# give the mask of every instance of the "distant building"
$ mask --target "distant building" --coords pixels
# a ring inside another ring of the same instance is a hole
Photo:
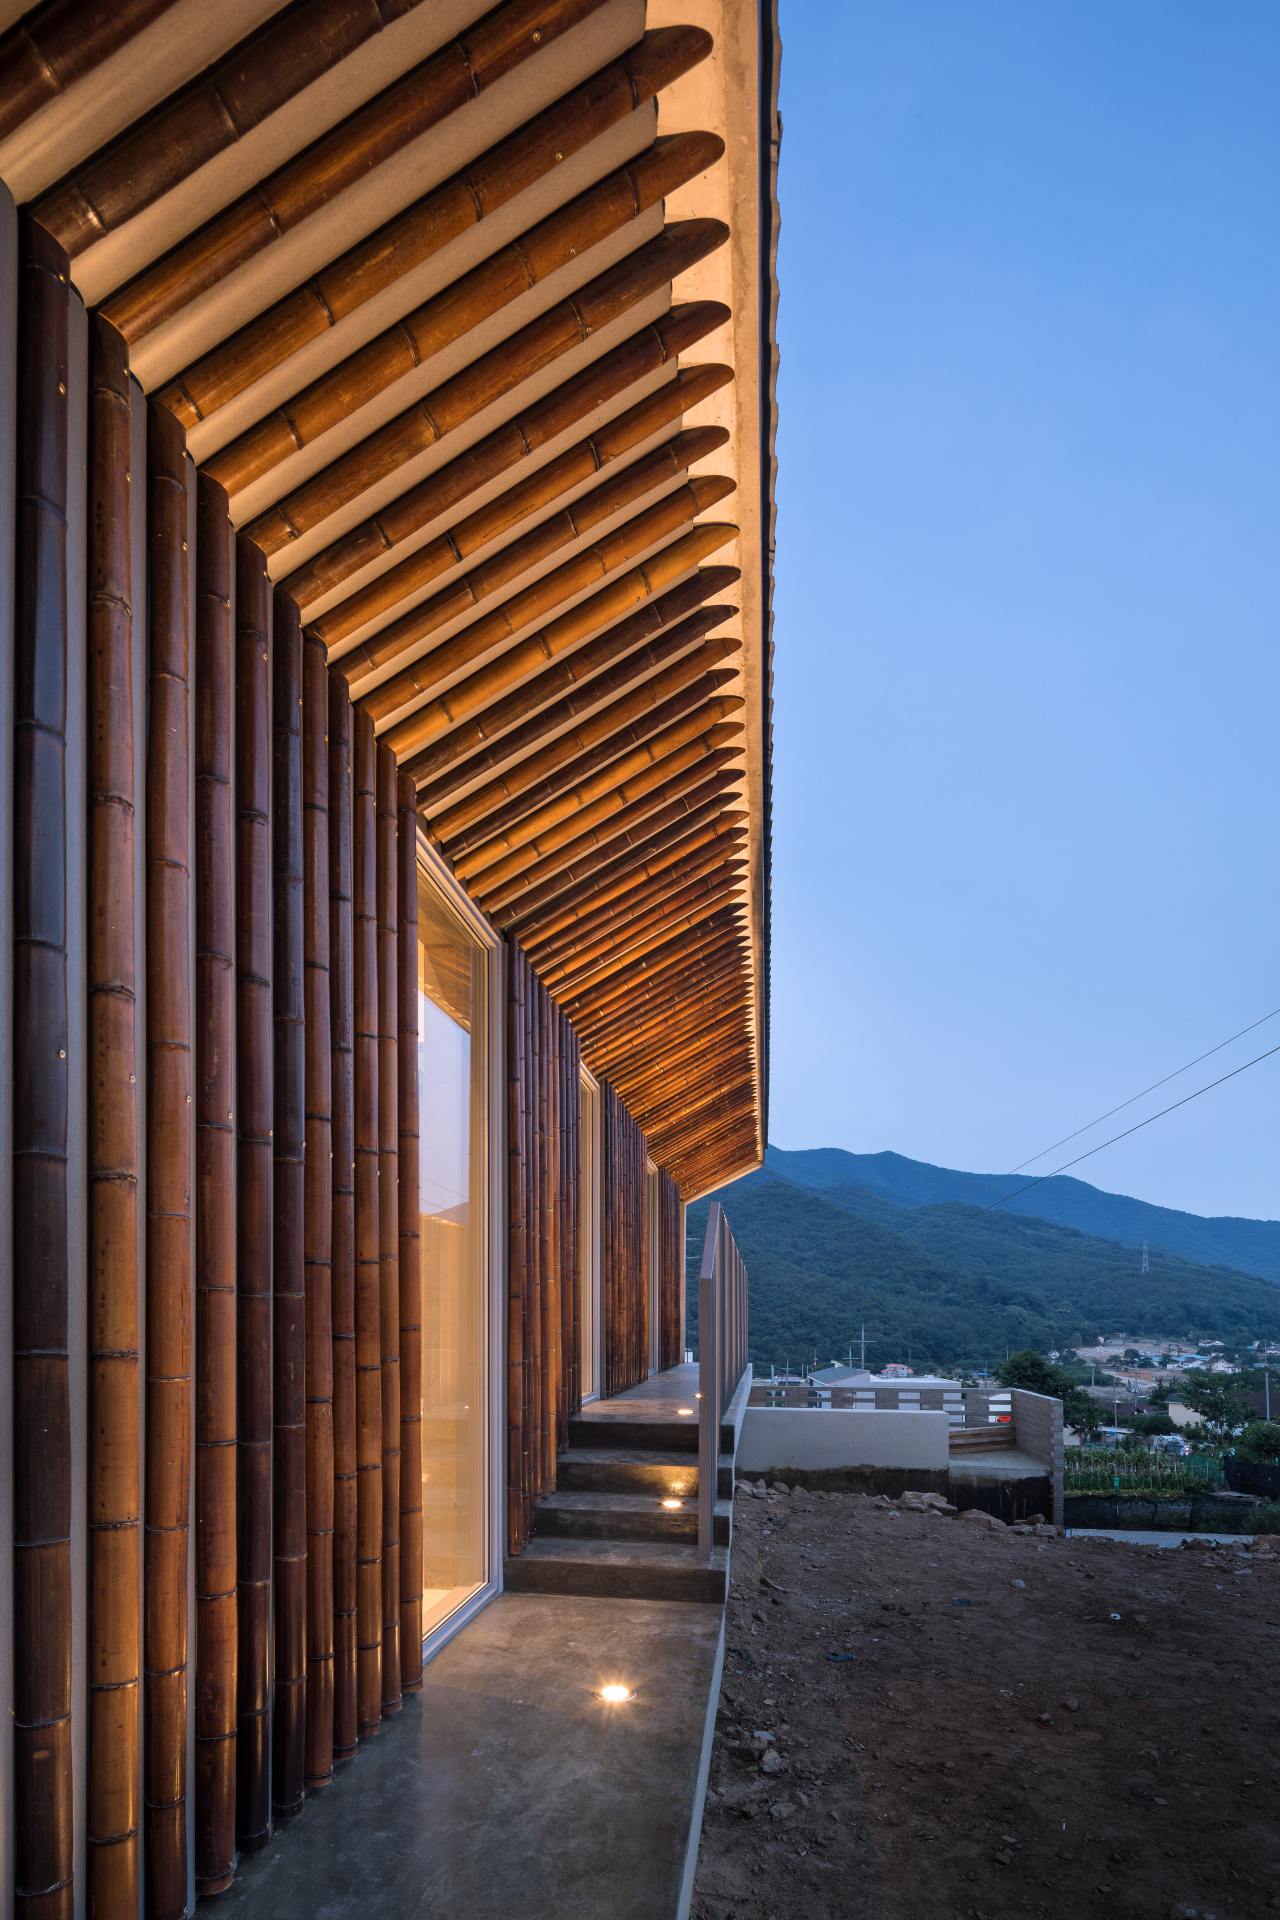
[[[912,1377],[915,1369],[902,1363],[886,1363],[882,1369],[882,1377],[891,1378]]]

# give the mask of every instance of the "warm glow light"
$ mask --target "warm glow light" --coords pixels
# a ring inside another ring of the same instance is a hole
[[[622,1703],[634,1698],[634,1693],[624,1685],[611,1684],[601,1688],[601,1697],[606,1701],[613,1703]]]
[[[681,1500],[674,1498],[669,1498],[662,1501],[663,1508],[672,1509],[680,1508],[682,1504]]]
[[[678,1409],[678,1414],[687,1416],[693,1414],[693,1409],[685,1408]]]

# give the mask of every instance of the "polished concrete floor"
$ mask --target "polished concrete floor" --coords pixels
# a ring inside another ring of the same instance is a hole
[[[423,1690],[260,1853],[241,1861],[231,1890],[200,1905],[208,1920],[418,1920],[677,1920],[699,1785],[723,1620],[721,1609],[666,1602],[503,1594],[480,1613],[429,1663]],[[603,1704],[598,1689],[616,1681],[635,1691],[623,1707]]]

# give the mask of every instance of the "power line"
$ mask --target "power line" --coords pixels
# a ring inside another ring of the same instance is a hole
[[[985,1211],[1007,1204],[1008,1200],[1030,1190],[1148,1125],[1249,1069],[1253,1065],[1280,1052],[1279,1045],[1231,1072],[1145,1120],[1065,1163],[1050,1174],[1028,1183],[1002,1199],[978,1210]]]

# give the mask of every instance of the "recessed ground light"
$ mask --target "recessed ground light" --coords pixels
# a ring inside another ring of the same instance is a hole
[[[635,1692],[620,1684],[611,1684],[601,1688],[601,1698],[612,1704],[625,1703],[635,1698]]]
[[[678,1408],[678,1414],[683,1416],[692,1415],[694,1409],[684,1408]]]
[[[674,1498],[663,1499],[662,1505],[668,1509],[676,1509],[682,1506],[681,1500]]]

